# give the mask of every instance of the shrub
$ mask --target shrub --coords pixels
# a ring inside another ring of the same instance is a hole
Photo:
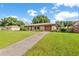
[[[26,27],[22,26],[20,26],[20,30],[22,31],[26,31],[28,29]]]
[[[67,29],[65,28],[61,28],[60,31],[63,32],[67,32]]]
[[[73,28],[69,28],[68,30],[67,28],[67,32],[73,32]]]
[[[53,30],[50,32],[57,32],[57,30]]]

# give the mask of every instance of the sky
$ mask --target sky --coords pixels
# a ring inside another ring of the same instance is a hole
[[[0,3],[0,18],[9,17],[9,16],[18,18],[18,19],[23,21],[26,22],[31,23],[33,18],[36,16],[40,15],[44,15],[48,17],[50,19],[51,23],[55,23],[55,21],[59,20],[57,21],[65,20],[70,21],[79,20],[79,4],[77,3],[62,3],[56,2],[58,3]]]

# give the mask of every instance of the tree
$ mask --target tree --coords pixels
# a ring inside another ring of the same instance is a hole
[[[34,17],[32,21],[33,24],[40,23],[49,23],[50,21],[47,16],[41,15]]]
[[[17,20],[17,25],[20,26],[24,26],[25,24],[23,21],[19,20],[18,22]]]
[[[72,26],[74,22],[72,21],[56,21],[56,23],[58,31],[61,31],[62,29],[65,30],[69,30],[70,28],[70,26]]]
[[[56,21],[56,24],[62,27],[63,26],[64,27],[68,26],[72,26],[74,22],[72,21]]]
[[[0,18],[0,27],[2,23],[1,19]]]
[[[18,25],[19,26],[24,25],[24,22],[17,19],[17,18],[12,17],[9,17],[1,19],[1,26],[5,26],[14,25]]]

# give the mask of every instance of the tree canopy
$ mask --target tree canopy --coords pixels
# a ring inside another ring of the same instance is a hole
[[[20,20],[16,19],[18,18],[11,17],[8,17],[1,19],[0,24],[0,26],[5,26],[14,25],[18,25],[19,26],[24,25],[24,22]]]
[[[50,21],[47,16],[41,15],[34,17],[32,21],[33,24],[40,23],[49,23]]]
[[[56,21],[56,24],[60,26],[61,27],[67,27],[65,26],[69,27],[67,26],[72,26],[74,22],[72,21]]]
[[[67,32],[72,31],[72,27],[74,23],[73,21],[56,21],[57,29],[57,31],[65,31],[63,32],[67,31],[65,32],[69,31]]]

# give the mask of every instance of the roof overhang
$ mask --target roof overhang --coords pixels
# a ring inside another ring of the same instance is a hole
[[[34,24],[24,25],[27,26],[44,26],[48,25],[55,26],[55,24],[49,23],[37,23],[39,24]]]

